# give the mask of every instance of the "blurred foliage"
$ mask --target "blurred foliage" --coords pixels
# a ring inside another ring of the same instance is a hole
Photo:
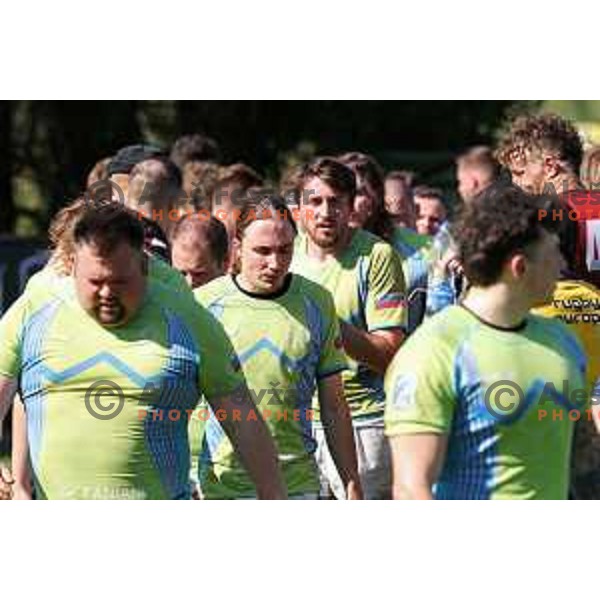
[[[544,108],[557,113],[565,117],[581,122],[587,122],[600,121],[600,102],[588,100],[548,100],[543,103]]]
[[[87,175],[97,160],[110,155],[124,145],[147,141],[169,146],[179,135],[199,132],[213,137],[220,143],[224,163],[247,162],[274,182],[285,167],[302,161],[317,153],[336,154],[353,149],[374,154],[386,168],[416,169],[423,178],[452,190],[453,156],[472,144],[493,143],[495,133],[508,111],[538,107],[538,102],[508,101],[13,101],[0,103],[0,232],[16,232],[22,235],[39,235],[46,231],[49,218],[59,207],[82,191]]]

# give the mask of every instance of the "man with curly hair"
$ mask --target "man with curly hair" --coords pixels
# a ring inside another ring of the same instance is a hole
[[[560,207],[549,216],[562,223],[561,248],[563,254],[575,252],[570,277],[584,280],[596,286],[600,286],[600,194],[585,189],[578,176],[583,158],[583,148],[581,138],[574,125],[564,118],[550,114],[520,116],[512,121],[499,143],[497,153],[498,161],[510,171],[514,183],[531,194],[551,194],[558,198]]]
[[[568,495],[570,458],[574,423],[567,415],[571,409],[580,409],[580,414],[592,418],[580,398],[563,392],[566,381],[570,390],[584,390],[586,359],[578,340],[560,321],[531,315],[531,307],[549,300],[563,264],[554,220],[539,220],[540,199],[529,196],[517,188],[498,189],[492,197],[479,197],[465,206],[453,229],[460,259],[471,285],[463,302],[440,313],[421,326],[398,351],[387,372],[385,425],[392,447],[394,498],[484,499],[565,499]]]

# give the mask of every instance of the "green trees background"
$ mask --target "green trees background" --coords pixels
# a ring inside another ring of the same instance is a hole
[[[97,160],[112,154],[121,146],[146,140],[168,146],[180,135],[187,133],[204,133],[216,139],[222,147],[222,163],[245,161],[274,181],[287,163],[318,153],[336,153],[358,149],[374,154],[386,168],[409,168],[417,170],[431,181],[450,185],[453,155],[467,146],[478,143],[491,143],[507,112],[534,107],[537,102],[493,101],[6,101],[0,102],[0,232],[31,236],[42,236],[54,211],[82,190],[88,172]]]

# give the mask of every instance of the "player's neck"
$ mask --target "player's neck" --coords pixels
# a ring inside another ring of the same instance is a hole
[[[340,236],[338,241],[334,246],[328,247],[322,247],[318,245],[312,240],[310,236],[306,235],[307,243],[306,249],[308,255],[313,259],[324,262],[332,258],[337,258],[342,255],[351,242],[354,234],[354,230],[349,228]]]
[[[531,308],[527,302],[520,298],[515,297],[507,285],[500,283],[484,288],[473,286],[468,292],[462,304],[479,318],[493,326],[504,329],[514,329],[520,327],[525,320]]]

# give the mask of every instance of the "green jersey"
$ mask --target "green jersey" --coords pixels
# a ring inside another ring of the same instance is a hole
[[[311,258],[307,253],[307,236],[298,236],[292,266],[292,270],[325,287],[333,295],[338,318],[364,331],[370,332],[387,329],[406,328],[407,318],[404,278],[400,258],[391,246],[376,236],[362,230],[355,230],[349,244],[340,257],[331,257],[323,262]],[[345,393],[355,423],[370,423],[382,420],[384,403],[383,378],[364,364],[360,364],[348,357],[349,370],[343,373]]]
[[[312,433],[312,398],[318,380],[337,373],[346,367],[333,300],[326,290],[298,275],[289,275],[284,290],[269,296],[258,296],[241,290],[232,276],[225,276],[195,290],[195,297],[220,320],[229,336],[240,360],[256,409],[262,415],[274,438],[289,495],[316,494],[319,490],[317,470],[313,455],[316,445]],[[235,498],[253,496],[254,489],[215,416],[211,415],[206,427],[204,446],[200,461],[200,482],[205,498]]]
[[[77,300],[72,278],[61,278],[61,282],[50,279],[57,286],[44,295],[39,287],[20,297],[0,321],[0,375],[19,380],[20,393],[26,409],[28,437],[37,497],[45,498],[188,498],[190,491],[189,480],[190,458],[188,439],[188,419],[202,392],[210,399],[232,393],[245,383],[233,349],[220,324],[189,295],[174,295],[172,290],[150,279],[144,301],[137,314],[121,327],[105,328],[84,311]]]
[[[437,498],[446,499],[525,498],[562,499],[567,497],[573,422],[568,411],[579,410],[580,418],[586,403],[579,393],[585,394],[585,355],[577,339],[558,321],[530,315],[521,328],[510,330],[500,329],[485,323],[462,306],[453,306],[436,315],[421,326],[398,352],[387,372],[385,383],[387,397],[385,423],[387,436],[422,433],[446,434],[448,438],[446,459],[434,491]]]

